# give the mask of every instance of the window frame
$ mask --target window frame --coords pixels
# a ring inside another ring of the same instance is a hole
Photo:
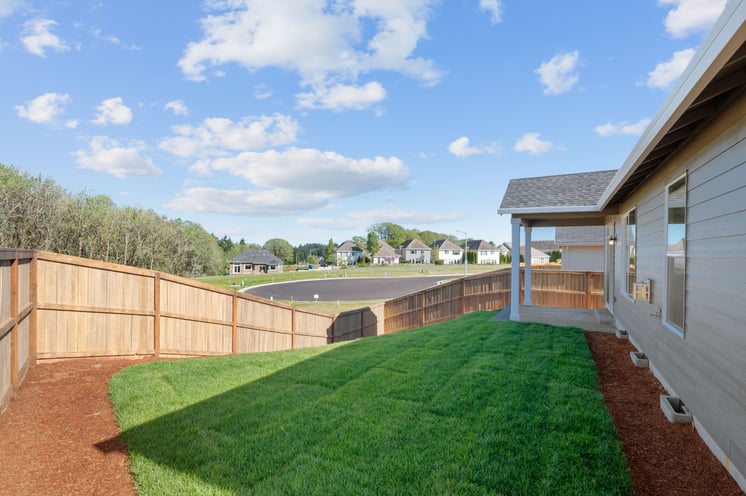
[[[635,276],[633,283],[637,281],[637,269],[638,265],[637,242],[638,237],[637,228],[638,224],[637,220],[638,216],[638,210],[636,204],[623,216],[624,226],[623,244],[625,252],[623,261],[625,262],[623,275],[622,275],[624,283],[623,290],[623,295],[627,297],[629,300],[634,301],[633,294],[633,287],[630,287],[629,274],[629,261],[631,257],[630,252],[631,247],[634,249],[635,259]],[[634,228],[634,242],[631,246],[629,236],[630,232],[629,218],[633,212],[635,217]]]
[[[664,292],[662,318],[663,325],[672,332],[682,338],[685,336],[686,328],[686,285],[687,279],[686,275],[687,255],[688,213],[688,174],[685,172],[673,180],[667,183],[665,187],[664,238],[665,255],[664,274]],[[683,179],[684,198],[683,213],[683,243],[682,250],[671,250],[669,242],[670,220],[670,210],[669,201],[671,188]],[[670,285],[670,270],[669,258],[683,258],[684,268],[681,296],[681,319],[682,323],[681,328],[676,324],[671,322],[669,312],[670,311],[669,298],[671,290]]]

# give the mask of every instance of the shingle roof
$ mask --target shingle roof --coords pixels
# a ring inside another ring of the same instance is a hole
[[[603,245],[605,240],[605,232],[603,226],[590,226],[586,227],[557,227],[555,231],[555,239],[558,245]]]
[[[531,250],[531,254],[532,258],[540,258],[548,255],[544,252],[532,247]],[[504,242],[503,245],[512,251],[512,242]],[[525,245],[520,245],[520,253],[525,256]]]
[[[616,170],[600,171],[516,179],[510,180],[499,210],[517,210],[531,208],[574,207],[583,206],[592,207],[596,205],[615,174]]]
[[[247,250],[229,261],[232,263],[251,263],[261,265],[282,265],[283,261],[268,251],[263,249],[261,250]]]
[[[470,251],[489,250],[496,250],[496,247],[491,243],[484,240],[469,240],[467,243],[468,248]]]
[[[430,250],[430,248],[417,238],[413,238],[406,241],[401,245],[400,249],[416,249],[421,250],[425,249]]]
[[[334,251],[338,253],[345,252],[360,252],[364,251],[353,242],[348,240],[341,244],[341,245]]]
[[[374,257],[380,258],[393,257],[398,256],[396,252],[387,242],[383,241],[379,241],[379,250],[375,253]]]
[[[442,239],[434,242],[431,247],[433,248],[437,248],[440,250],[457,250],[464,249],[452,241],[448,239]]]

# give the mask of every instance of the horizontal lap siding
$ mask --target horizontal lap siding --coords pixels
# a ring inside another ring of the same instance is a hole
[[[614,309],[615,315],[672,389],[682,398],[700,423],[741,473],[746,473],[746,330],[746,302],[746,173],[746,97],[742,97],[695,139],[618,211],[624,212],[638,204],[638,279],[652,279],[652,303],[633,302],[621,294],[620,283],[616,285],[617,299]],[[651,315],[664,306],[666,249],[665,240],[665,187],[684,171],[688,172],[688,197],[685,337],[681,338],[662,325],[662,321]],[[617,282],[621,263],[617,261]]]

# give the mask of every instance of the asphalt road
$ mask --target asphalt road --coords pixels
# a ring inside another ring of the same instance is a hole
[[[351,301],[389,299],[415,292],[435,286],[441,281],[450,280],[454,276],[437,276],[407,277],[372,278],[345,278],[310,280],[271,284],[248,288],[243,292],[268,299],[302,301],[315,301],[314,295],[318,295],[318,301]]]

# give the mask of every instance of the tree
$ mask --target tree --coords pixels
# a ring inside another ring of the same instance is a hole
[[[326,247],[324,251],[324,257],[326,265],[336,265],[336,247],[332,239],[330,238]]]
[[[408,239],[408,233],[402,226],[392,223],[381,223],[372,225],[368,230],[375,232],[380,240],[386,241],[393,247],[398,247],[405,241]]]
[[[550,259],[549,260],[550,264],[561,260],[562,256],[562,254],[560,250],[553,250],[549,252]]]
[[[375,255],[379,251],[380,247],[379,239],[377,235],[374,231],[370,231],[367,236],[366,249],[371,256]]]
[[[295,263],[295,259],[293,247],[286,240],[278,238],[274,238],[269,240],[264,244],[263,248],[276,256],[282,260],[284,264],[291,265]]]

